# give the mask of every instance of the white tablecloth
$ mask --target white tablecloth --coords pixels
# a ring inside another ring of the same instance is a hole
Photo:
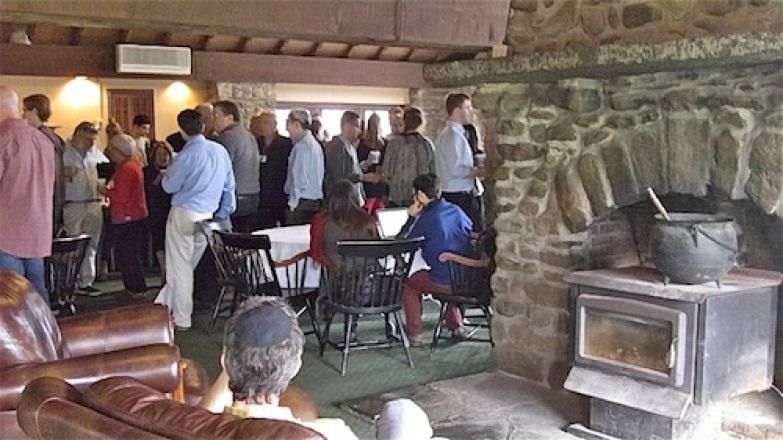
[[[306,251],[310,248],[310,225],[300,225],[296,226],[290,226],[260,230],[253,232],[254,235],[265,235],[269,236],[271,245],[271,255],[274,261],[278,261],[290,258],[301,252]],[[320,270],[320,266],[311,259],[309,263],[305,280],[305,287],[310,288],[315,288],[319,286]],[[417,251],[414,257],[411,270],[411,274],[415,273],[416,271],[429,268],[423,259],[420,251]],[[282,286],[285,287],[286,281],[284,269],[280,268],[277,271],[278,278]]]

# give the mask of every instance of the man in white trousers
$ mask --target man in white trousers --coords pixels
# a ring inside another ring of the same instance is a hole
[[[74,131],[72,139],[67,142],[63,157],[63,174],[65,178],[65,201],[63,207],[63,220],[65,230],[68,236],[87,234],[91,236],[80,271],[78,282],[79,293],[96,296],[102,293],[93,286],[96,275],[96,259],[103,223],[102,203],[104,199],[98,190],[99,183],[97,167],[99,163],[107,163],[108,159],[95,145],[98,135],[98,130],[92,123],[87,121],[79,123]]]
[[[176,118],[186,144],[167,170],[162,182],[162,189],[172,195],[172,208],[167,219],[165,247],[166,261],[166,283],[154,301],[168,306],[173,315],[177,331],[187,331],[191,326],[191,317],[193,309],[193,285],[194,271],[207,246],[206,238],[199,229],[198,222],[209,219],[228,219],[236,207],[235,180],[229,155],[223,146],[204,137],[204,123],[199,113],[193,110],[183,110]]]

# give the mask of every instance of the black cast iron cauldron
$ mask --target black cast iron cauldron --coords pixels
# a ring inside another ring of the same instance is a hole
[[[664,276],[664,283],[700,284],[713,281],[720,285],[720,278],[727,274],[736,262],[738,243],[732,218],[708,214],[686,213],[671,213],[669,222],[659,214],[655,216],[655,221],[651,230],[650,245],[653,261],[656,267]]]

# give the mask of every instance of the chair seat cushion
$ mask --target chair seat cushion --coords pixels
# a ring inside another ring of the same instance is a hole
[[[114,377],[99,381],[89,387],[84,394],[84,402],[90,407],[102,413],[142,429],[173,439],[213,438],[218,439],[232,439],[236,438],[261,440],[274,439],[319,439],[324,438],[315,431],[293,422],[263,419],[245,419],[229,414],[215,414],[203,408],[183,404],[166,398],[166,396],[128,377]]]

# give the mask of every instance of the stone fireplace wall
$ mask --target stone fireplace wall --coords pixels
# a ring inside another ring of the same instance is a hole
[[[208,97],[210,101],[223,100],[229,100],[235,102],[239,107],[241,117],[244,125],[248,126],[250,118],[259,113],[262,109],[274,108],[276,101],[275,87],[273,83],[233,83],[220,82],[213,83]]]
[[[778,0],[512,0],[506,42],[510,47],[513,54],[525,55],[573,49],[594,48],[608,44],[654,44],[686,38],[726,35],[751,31],[779,31],[783,29],[783,4]]]
[[[474,106],[478,107],[491,174],[488,187],[498,235],[497,271],[493,279],[496,314],[494,325],[497,364],[504,370],[559,387],[568,371],[569,332],[568,287],[561,279],[568,271],[589,268],[602,245],[604,255],[633,264],[635,250],[629,250],[628,229],[620,218],[591,227],[597,218],[611,218],[616,209],[645,200],[647,186],[663,195],[674,193],[713,197],[722,201],[753,206],[765,225],[754,232],[762,249],[753,266],[783,270],[783,240],[779,233],[783,224],[783,70],[779,64],[715,69],[688,72],[666,72],[601,79],[569,79],[552,82],[485,84],[474,88]],[[442,100],[448,89],[416,92],[423,102]]]

